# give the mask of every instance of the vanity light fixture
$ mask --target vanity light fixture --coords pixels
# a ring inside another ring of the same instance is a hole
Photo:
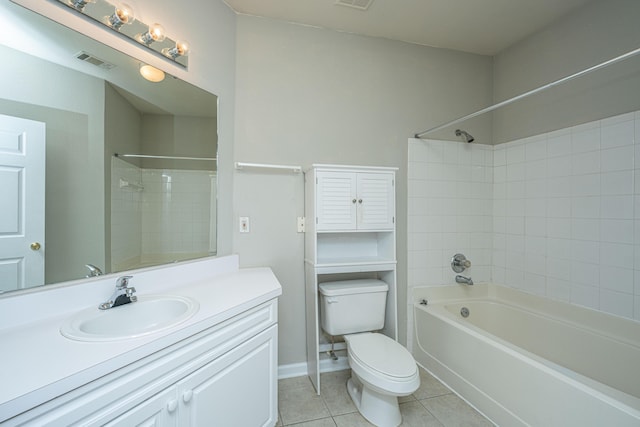
[[[113,14],[107,17],[107,24],[116,30],[120,30],[121,27],[126,24],[131,24],[135,21],[135,16],[132,8],[128,4],[120,3],[115,4],[115,10]]]
[[[183,57],[188,55],[190,47],[188,42],[184,40],[178,40],[175,45],[175,46],[171,48],[167,48],[163,49],[162,53],[166,56],[171,58],[171,59],[175,60],[179,57]]]
[[[138,41],[148,46],[154,42],[161,42],[166,38],[165,31],[163,26],[157,23],[153,23],[155,24],[150,25],[148,30],[146,33],[137,35],[136,38]]]
[[[141,64],[139,71],[143,78],[151,82],[157,83],[163,81],[165,77],[165,73],[161,70],[150,65],[146,64]]]
[[[95,22],[105,26],[117,32],[121,36],[128,39],[136,44],[152,51],[158,56],[180,66],[188,68],[189,43],[182,39],[173,39],[168,37],[163,26],[159,23],[147,24],[136,18],[137,11],[131,5],[119,0],[55,0],[55,2],[61,4],[77,13],[89,18]],[[123,0],[132,2],[135,0]]]
[[[67,0],[67,4],[68,4],[76,9],[80,11],[83,11],[85,7],[86,7],[88,3],[95,3],[95,0]]]

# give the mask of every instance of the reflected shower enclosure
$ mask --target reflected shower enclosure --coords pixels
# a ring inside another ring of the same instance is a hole
[[[207,256],[216,252],[215,201],[216,173],[212,170],[161,169],[138,167],[113,155],[111,163],[111,267],[112,271],[119,271]]]

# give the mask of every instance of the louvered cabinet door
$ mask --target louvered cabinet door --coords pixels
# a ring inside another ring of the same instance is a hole
[[[357,181],[355,173],[339,172],[327,172],[319,171],[317,174],[317,217],[316,219],[318,231],[336,230],[355,230],[357,227]]]
[[[389,230],[394,228],[395,216],[395,206],[394,175],[390,173],[357,173],[357,226],[359,230]]]

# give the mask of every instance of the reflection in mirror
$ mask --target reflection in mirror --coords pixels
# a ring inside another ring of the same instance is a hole
[[[0,77],[5,83],[0,88],[0,190],[3,206],[13,206],[0,215],[0,293],[77,279],[93,274],[108,273],[216,254],[216,199],[217,97],[171,76],[159,83],[146,82],[138,72],[139,62],[28,11],[24,15],[23,30],[36,32],[40,45],[32,51],[47,52],[48,60],[0,45]],[[36,139],[10,126],[12,118],[43,123],[42,166],[19,165],[15,158],[28,158],[36,149]],[[77,52],[86,52],[110,65],[97,65],[77,59]],[[116,155],[147,155],[163,158],[116,157]],[[36,193],[39,185],[45,189],[40,196]],[[37,236],[38,222],[43,231]]]

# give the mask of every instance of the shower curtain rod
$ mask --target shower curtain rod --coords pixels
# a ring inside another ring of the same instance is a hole
[[[462,117],[446,123],[415,134],[414,138],[421,139],[423,135],[440,130],[444,129],[450,126],[457,124],[485,113],[490,112],[499,108],[540,92],[581,76],[624,60],[640,53],[640,48],[631,51],[601,63],[565,77],[548,84],[544,85],[521,94]]]
[[[189,160],[212,161],[216,161],[218,158],[208,158],[192,157],[170,156],[148,155],[126,154],[122,154],[114,153],[114,157],[120,157],[141,158],[158,159],[181,160]]]

